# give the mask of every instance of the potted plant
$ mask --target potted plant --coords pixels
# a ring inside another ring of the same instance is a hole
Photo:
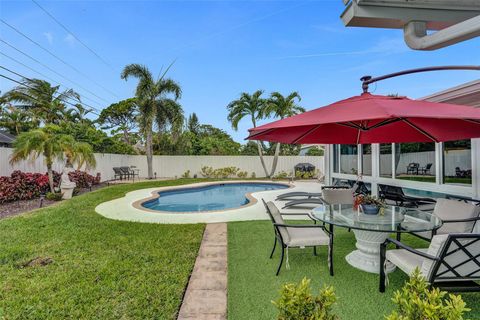
[[[382,215],[385,205],[385,201],[381,200],[374,196],[368,195],[359,195],[355,197],[354,206],[356,208],[361,207],[363,213],[366,214],[371,215],[375,215],[379,213],[379,211]]]

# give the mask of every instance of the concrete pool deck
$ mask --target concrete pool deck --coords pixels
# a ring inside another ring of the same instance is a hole
[[[202,223],[214,223],[236,221],[261,220],[268,219],[265,209],[261,200],[272,201],[280,194],[293,191],[320,192],[322,184],[316,181],[300,181],[292,183],[291,189],[284,189],[256,192],[250,195],[258,201],[249,205],[239,208],[222,211],[183,213],[170,213],[158,211],[154,212],[142,209],[133,205],[140,200],[150,198],[157,192],[162,191],[187,188],[192,187],[198,187],[229,182],[224,181],[220,182],[209,182],[157,188],[150,188],[138,190],[127,193],[124,197],[105,202],[97,206],[94,210],[99,214],[109,219],[128,221],[152,223],[175,224]],[[267,181],[232,181],[232,183],[238,183],[242,182],[249,183],[255,182],[264,183]],[[298,212],[300,210],[282,210],[286,211]],[[280,208],[283,202],[278,204]],[[277,182],[284,184],[286,182]]]

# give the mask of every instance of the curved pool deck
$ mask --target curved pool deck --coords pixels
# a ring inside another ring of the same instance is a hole
[[[155,196],[158,192],[170,190],[207,186],[216,184],[233,183],[264,183],[267,181],[229,181],[199,183],[176,186],[170,186],[158,188],[150,188],[138,190],[127,193],[124,197],[105,202],[97,206],[94,211],[107,218],[118,220],[151,223],[176,224],[201,223],[211,223],[237,221],[260,220],[268,219],[261,199],[268,201],[272,201],[280,194],[293,191],[320,192],[321,184],[317,182],[294,182],[289,189],[284,189],[256,192],[250,194],[250,203],[242,207],[218,211],[212,211],[184,213],[174,212],[170,213],[166,212],[148,210],[137,204]]]

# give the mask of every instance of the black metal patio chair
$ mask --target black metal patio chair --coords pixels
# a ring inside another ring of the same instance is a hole
[[[114,172],[114,180],[118,179],[123,180],[125,176],[125,174],[121,168],[119,167],[114,167],[112,168]]]
[[[286,224],[282,216],[288,215],[291,216],[309,216],[309,213],[281,213],[273,202],[266,202],[262,199],[273,226],[275,236],[274,245],[270,255],[270,259],[272,258],[278,243],[281,245],[281,256],[276,275],[278,276],[284,260],[285,252],[285,248],[287,251],[287,266],[288,264],[288,248],[298,248],[313,247],[314,255],[316,255],[316,246],[328,246],[328,263],[330,276],[333,276],[333,230],[331,231],[327,230],[324,225],[317,225],[315,221],[313,225],[299,224]]]
[[[380,251],[380,269],[379,292],[385,292],[386,282],[387,279],[384,267],[387,261],[395,265],[407,274],[411,274],[417,267],[430,285],[449,291],[480,291],[480,285],[476,282],[480,281],[480,234],[476,233],[457,233],[455,234],[437,235],[433,237],[428,249],[414,249],[397,240],[388,238],[381,246]],[[387,246],[391,243],[402,249],[387,250]]]

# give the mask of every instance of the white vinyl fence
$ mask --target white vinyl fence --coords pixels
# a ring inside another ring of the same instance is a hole
[[[195,173],[200,177],[201,167],[206,166],[217,168],[233,166],[239,168],[243,171],[247,171],[249,176],[254,172],[257,177],[261,177],[265,176],[260,160],[258,156],[154,156],[153,161],[153,167],[158,177],[179,177],[189,169],[192,177]],[[103,181],[113,179],[113,167],[128,166],[136,166],[140,171],[140,177],[145,177],[147,174],[147,165],[146,156],[141,155],[97,154],[95,154],[97,162],[96,168],[88,170],[92,174],[100,173]],[[38,172],[43,173],[47,171],[42,156],[34,161],[24,161],[10,166],[9,160],[13,149],[0,147],[0,176],[5,176],[10,175],[13,170],[20,170],[24,172]],[[313,164],[323,175],[324,171],[324,156],[280,156],[278,162],[276,173],[283,171],[292,172],[293,168],[296,164],[305,162]],[[54,170],[61,172],[63,168],[63,163],[54,163]],[[272,155],[265,158],[268,170],[270,168],[273,160]]]

